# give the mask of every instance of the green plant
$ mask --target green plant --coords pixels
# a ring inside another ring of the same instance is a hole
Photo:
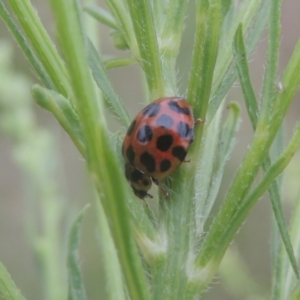
[[[294,254],[281,208],[280,185],[277,178],[285,168],[300,145],[300,125],[296,127],[290,142],[283,150],[274,142],[300,83],[300,41],[296,46],[280,80],[282,88],[277,88],[281,0],[232,1],[228,0],[197,0],[195,13],[196,25],[192,64],[186,97],[192,106],[196,118],[206,119],[205,124],[197,127],[195,140],[189,152],[189,157],[193,163],[182,165],[172,178],[164,183],[171,192],[167,200],[159,194],[159,213],[155,213],[133,196],[118,165],[123,163],[119,155],[122,141],[120,134],[109,132],[103,110],[107,107],[122,125],[129,126],[130,119],[125,106],[113,88],[107,76],[107,68],[126,66],[132,63],[139,63],[145,76],[149,101],[165,96],[178,95],[176,72],[176,61],[182,37],[187,1],[109,0],[105,2],[110,12],[94,6],[84,6],[85,11],[115,31],[113,37],[117,48],[130,50],[130,57],[105,60],[97,51],[88,37],[82,19],[83,11],[76,0],[50,0],[57,29],[59,43],[64,59],[58,53],[33,8],[28,0],[7,0],[13,15],[19,21],[18,26],[0,1],[0,14],[42,81],[43,86],[37,85],[32,86],[32,94],[37,103],[51,112],[69,135],[85,160],[99,198],[98,207],[101,236],[105,240],[103,250],[107,258],[105,262],[109,299],[193,299],[207,289],[229,245],[259,198],[268,190],[279,232],[273,242],[275,267],[274,272],[273,299],[297,299],[299,292],[297,258]],[[218,193],[225,165],[232,151],[239,122],[240,109],[236,103],[229,103],[229,114],[226,120],[222,121],[225,96],[237,77],[240,81],[248,114],[254,131],[253,140],[211,225],[203,231]],[[267,60],[262,92],[259,101],[254,94],[247,62],[267,25],[269,29]],[[86,299],[75,253],[78,242],[78,227],[81,215],[72,230],[68,263],[69,269],[69,299]],[[277,152],[276,158],[271,159],[269,154],[272,144]],[[299,203],[294,216],[295,223],[299,218]],[[293,234],[293,242],[298,243],[300,234]],[[11,286],[11,299],[22,299],[13,296],[15,289]],[[94,81],[103,94],[96,94]],[[264,172],[261,178],[257,176],[260,169]]]

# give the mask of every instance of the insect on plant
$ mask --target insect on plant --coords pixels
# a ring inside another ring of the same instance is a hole
[[[53,42],[30,0],[0,0],[0,15],[40,80],[31,87],[32,98],[42,107],[50,112],[69,136],[85,162],[95,193],[94,209],[89,212],[98,215],[98,238],[104,272],[98,272],[94,279],[98,288],[99,278],[103,279],[105,288],[95,293],[96,299],[119,300],[189,300],[200,299],[216,275],[225,256],[234,253],[231,265],[220,269],[222,273],[221,282],[226,284],[226,278],[247,278],[241,282],[226,286],[230,299],[259,298],[278,300],[300,300],[299,270],[300,236],[300,196],[295,197],[293,215],[289,225],[284,218],[282,204],[287,190],[281,180],[277,180],[300,146],[300,125],[296,124],[288,144],[281,138],[286,115],[299,89],[300,79],[300,39],[296,45],[282,72],[278,67],[281,32],[282,0],[105,0],[106,9],[83,0],[49,0],[58,43]],[[62,240],[60,226],[72,209],[61,205],[60,197],[49,197],[43,192],[57,190],[50,183],[41,194],[39,216],[35,223],[46,229],[42,232],[34,229],[29,239],[39,261],[40,281],[38,285],[44,287],[44,299],[55,300],[74,299],[87,300],[90,293],[85,291],[92,279],[83,272],[81,262],[92,258],[78,260],[79,230],[85,209],[76,218],[70,230],[68,246]],[[236,263],[240,258],[230,245],[252,210],[264,194],[269,197],[274,217],[272,228],[272,287],[251,289],[261,285]],[[143,108],[132,121],[123,96],[118,94],[108,74],[113,68],[126,68],[134,63],[143,75],[140,84],[145,87]],[[241,106],[245,108],[253,133],[236,170],[231,170],[229,183],[220,191],[226,166],[233,152],[241,119]],[[248,63],[267,27],[268,46],[261,92],[255,92]],[[25,299],[2,264],[0,264],[0,298],[15,300]],[[24,165],[36,185],[48,183],[38,168],[49,168],[49,159],[44,150],[38,155],[30,156],[33,168]],[[110,30],[115,53],[101,53],[96,39],[103,36],[96,26],[90,27],[90,16]],[[187,34],[192,34],[190,63],[183,62],[189,74],[181,75],[180,50],[184,51]],[[23,133],[27,121],[17,109],[15,115],[6,119]],[[227,93],[237,80],[240,84],[243,96],[236,100]],[[67,248],[67,280],[63,276],[61,260],[57,260],[57,253],[65,253]],[[109,117],[119,120],[118,131],[112,128],[106,123]],[[169,192],[156,193],[149,192],[153,182]],[[6,69],[0,73],[2,84],[10,73]],[[7,94],[17,96],[18,89],[13,86]],[[37,137],[36,132],[27,126],[31,134],[24,137]],[[153,198],[149,206],[139,199]],[[195,120],[205,120],[203,125],[195,127]],[[26,146],[20,147],[29,158],[30,152]],[[183,34],[191,19],[194,25]],[[6,105],[15,103],[13,96]],[[54,175],[52,180],[58,184],[59,180]],[[187,77],[186,84],[180,80]],[[191,162],[183,164],[186,158]]]

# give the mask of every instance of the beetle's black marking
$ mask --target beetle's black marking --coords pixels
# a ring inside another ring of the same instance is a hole
[[[126,156],[128,160],[131,164],[133,164],[135,157],[135,153],[132,146],[129,146],[126,151]]]
[[[130,136],[134,130],[136,124],[136,120],[134,120],[129,127],[127,131],[127,135]]]
[[[142,172],[135,168],[131,174],[131,181],[133,182],[137,182],[143,178],[144,174]]]
[[[167,128],[171,128],[174,122],[172,118],[169,116],[165,114],[162,114],[157,120],[156,122],[157,126]]]
[[[179,135],[183,138],[193,138],[193,130],[187,123],[180,121],[177,126],[177,131]]]
[[[169,170],[171,166],[171,163],[168,159],[164,159],[160,164],[160,170],[161,172],[165,172]]]
[[[151,141],[153,134],[153,132],[150,126],[147,125],[140,127],[139,131],[137,135],[137,139],[142,143],[146,143]]]
[[[173,142],[173,137],[171,135],[167,134],[160,136],[157,138],[156,145],[157,149],[161,151],[168,151],[171,146]]]
[[[150,182],[149,180],[145,179],[144,178],[142,182],[144,186],[149,186]]]
[[[148,196],[148,195],[147,191],[141,190],[137,190],[136,188],[132,187],[132,188],[134,192],[134,193],[138,198],[143,199]]]
[[[185,149],[184,148],[180,146],[177,146],[173,148],[172,151],[173,156],[175,156],[177,158],[181,161],[183,161],[187,153]]]
[[[170,101],[169,104],[170,109],[176,112],[181,114],[190,115],[190,111],[189,108],[185,107],[181,107],[179,106],[177,101]]]
[[[145,116],[152,117],[156,116],[159,110],[160,110],[160,106],[162,106],[158,103],[154,103],[149,105],[143,110],[143,115]]]
[[[140,161],[143,166],[145,166],[148,172],[151,173],[155,171],[155,160],[153,156],[147,152],[144,152],[140,157]]]

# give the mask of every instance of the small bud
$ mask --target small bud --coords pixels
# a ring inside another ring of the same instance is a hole
[[[117,31],[115,31],[111,33],[111,34],[113,41],[114,45],[117,49],[124,50],[129,49],[129,47],[126,40],[124,36],[121,32]]]

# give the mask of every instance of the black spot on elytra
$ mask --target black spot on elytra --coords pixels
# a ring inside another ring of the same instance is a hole
[[[176,112],[181,114],[190,115],[190,111],[189,108],[185,107],[181,107],[177,104],[179,103],[175,101],[170,101],[169,104],[170,109]]]
[[[158,103],[154,103],[149,105],[143,110],[143,115],[145,116],[152,117],[156,116],[158,112],[160,109],[160,104]]]
[[[172,155],[179,159],[181,161],[183,161],[187,153],[185,149],[184,148],[180,146],[177,146],[173,148],[172,151]]]
[[[160,164],[160,170],[161,172],[165,172],[169,170],[171,166],[171,163],[168,159],[164,159]]]
[[[144,152],[140,157],[140,161],[143,166],[145,166],[148,172],[151,173],[155,171],[155,160],[153,156],[149,153],[148,152]]]
[[[135,153],[132,146],[129,146],[126,151],[126,156],[128,160],[131,164],[133,164],[135,157]]]
[[[137,182],[143,178],[144,174],[142,172],[135,168],[131,174],[131,181],[133,182]]]
[[[189,125],[187,123],[180,121],[177,126],[177,131],[179,135],[183,138],[193,138],[193,129],[189,127]]]
[[[168,150],[171,146],[173,142],[173,137],[171,135],[167,134],[158,137],[156,143],[156,148],[159,150],[164,152]]]
[[[144,186],[148,186],[150,183],[150,181],[146,179],[142,179],[144,180],[142,182]]]
[[[134,120],[131,124],[127,131],[127,135],[130,136],[134,130],[136,124],[136,120]]]
[[[157,126],[167,128],[171,128],[174,122],[172,118],[169,116],[165,114],[163,114],[157,119],[156,124]]]
[[[151,141],[153,134],[153,132],[150,126],[146,125],[144,126],[142,126],[139,130],[138,135],[137,133],[137,138],[141,143],[145,143]]]

